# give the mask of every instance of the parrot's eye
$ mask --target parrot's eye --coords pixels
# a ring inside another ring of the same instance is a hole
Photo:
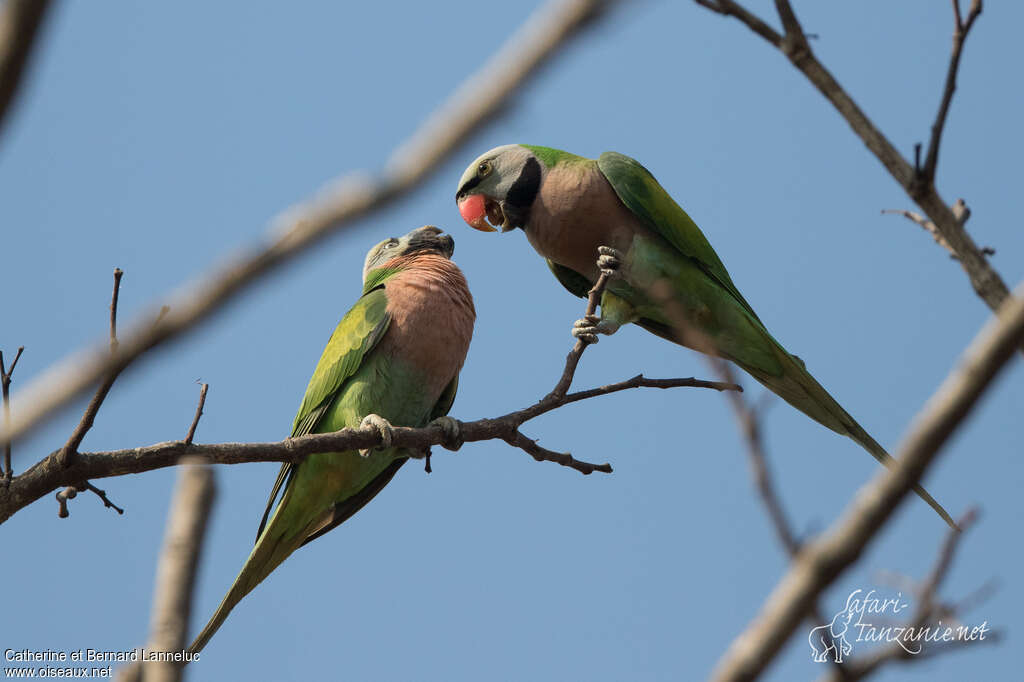
[[[392,240],[385,244],[383,248],[388,249],[393,248],[397,246],[399,242],[396,240]]]
[[[478,166],[478,174],[482,177],[488,175],[492,169],[492,164],[488,161],[482,161]]]

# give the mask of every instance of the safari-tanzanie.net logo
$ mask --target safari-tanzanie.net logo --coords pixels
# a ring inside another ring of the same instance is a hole
[[[853,652],[854,643],[895,643],[911,655],[920,653],[928,643],[946,643],[956,641],[983,641],[990,632],[987,622],[974,626],[960,624],[948,625],[941,621],[921,626],[894,622],[900,620],[909,620],[913,613],[900,591],[893,599],[880,596],[873,589],[864,594],[862,589],[857,589],[850,594],[843,609],[837,613],[830,623],[813,628],[808,637],[813,660],[817,662],[833,661],[840,663]]]

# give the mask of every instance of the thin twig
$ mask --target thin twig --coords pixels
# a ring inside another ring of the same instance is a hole
[[[184,441],[186,445],[192,444],[197,426],[202,415],[206,399],[208,388],[208,383],[202,383],[198,402],[195,414]]]
[[[8,491],[0,493],[0,524],[22,508],[61,486],[72,485],[84,480],[144,472],[175,465],[185,455],[203,456],[212,464],[236,464],[252,462],[297,462],[309,454],[371,448],[380,445],[381,435],[375,427],[343,429],[333,433],[308,435],[271,443],[186,444],[183,440],[121,450],[80,454],[69,468],[58,467],[53,457],[46,457],[13,481]],[[557,400],[543,400],[520,410],[498,417],[461,423],[462,442],[471,442],[498,439],[515,440],[518,429],[526,422],[568,404],[631,389],[690,387],[717,390],[742,390],[738,386],[689,378],[667,379],[649,379],[639,375],[627,380],[587,390],[571,393]],[[420,428],[393,427],[392,444],[417,453],[430,446],[447,444],[449,436],[442,427],[434,425]]]
[[[900,215],[920,226],[932,236],[936,243],[942,247],[949,253],[952,258],[957,258],[956,252],[945,239],[932,221],[916,212],[902,209],[882,209],[881,214],[893,214]]]
[[[69,486],[55,495],[59,505],[58,518],[68,518],[70,514],[67,505],[67,501],[76,497],[79,492],[90,491],[97,495],[104,504],[104,508],[112,508],[120,515],[124,515],[124,510],[112,502],[107,496],[105,491],[96,487],[88,481]]]
[[[566,363],[563,373],[552,390],[542,401],[562,399],[571,385],[577,367],[582,355],[589,343],[578,338],[567,356]],[[588,293],[587,303],[584,316],[591,317],[595,315],[603,293],[613,275],[609,272],[603,270],[594,285]]]
[[[808,608],[845,569],[854,563],[923,475],[949,437],[971,411],[978,399],[1024,340],[1024,284],[981,330],[964,353],[959,364],[920,411],[896,453],[897,466],[879,472],[858,494],[848,509],[829,531],[805,546],[764,604],[760,613],[731,645],[719,663],[713,677],[717,680],[748,680],[757,677],[777,654],[805,616]]]
[[[937,114],[931,129],[931,136],[924,166],[920,170],[921,176],[920,180],[926,183],[933,183],[935,175],[941,139],[950,106],[956,87],[956,79],[963,46],[970,29],[982,11],[982,0],[972,0],[966,22],[962,20],[958,0],[953,0],[954,25],[953,42],[944,89]]]
[[[79,422],[66,443],[57,456],[59,464],[64,467],[68,467],[73,462],[82,441],[93,425],[97,414],[105,399],[124,366],[122,365],[111,370],[98,387],[86,408]],[[115,268],[113,274],[113,290],[110,309],[110,330],[109,357],[116,357],[118,346],[116,323],[116,315],[120,284],[123,274],[121,268]]]
[[[595,464],[575,459],[570,453],[562,453],[550,450],[538,445],[536,439],[530,439],[521,432],[516,431],[513,438],[506,440],[510,445],[517,447],[528,453],[538,462],[543,461],[553,462],[573,469],[587,476],[595,471],[611,474],[613,470],[609,463]]]
[[[5,370],[2,350],[0,353],[0,390],[2,390],[2,400],[5,426],[9,428],[11,422],[9,390],[14,370],[24,350],[24,346],[20,346],[9,368]],[[10,441],[4,443],[4,455],[3,468],[0,472],[5,489],[9,484],[13,476],[12,460],[11,455],[12,449]]]
[[[120,284],[124,272],[119,268],[115,267],[113,274],[114,280],[110,309],[109,345],[111,354],[116,353],[119,343],[117,337],[117,314]]]
[[[309,202],[284,212],[272,229],[268,241],[218,265],[170,301],[170,309],[158,323],[156,310],[146,313],[120,335],[120,348],[114,355],[95,349],[76,354],[52,367],[20,393],[11,427],[0,430],[0,443],[21,436],[53,412],[114,371],[121,370],[149,350],[179,337],[215,312],[257,280],[353,222],[387,206],[417,187],[474,132],[499,113],[525,82],[587,26],[593,26],[615,0],[552,0],[535,13],[476,74],[469,78],[409,140],[396,149],[382,176],[375,178],[362,173],[347,175]]]
[[[33,45],[37,37],[49,5],[49,0],[7,0],[0,9],[0,78],[0,125],[4,122],[23,78]]]

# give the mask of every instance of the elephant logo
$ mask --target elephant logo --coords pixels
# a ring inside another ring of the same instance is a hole
[[[830,624],[818,626],[811,630],[808,636],[808,641],[812,651],[812,657],[815,662],[825,662],[829,660],[829,654],[831,653],[836,663],[841,663],[844,656],[849,656],[852,651],[852,646],[846,637],[847,632],[858,611],[853,599],[861,590],[856,590],[849,596],[844,609],[837,613]]]

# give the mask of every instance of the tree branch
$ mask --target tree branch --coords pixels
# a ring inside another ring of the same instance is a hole
[[[4,425],[8,428],[11,422],[9,390],[14,370],[24,350],[24,346],[20,346],[9,368],[5,369],[2,350],[0,353],[0,391],[2,391],[2,397]],[[11,444],[8,440],[4,445],[4,456],[3,467],[0,471],[4,487],[10,484],[13,474],[11,455]]]
[[[777,653],[805,616],[808,608],[827,586],[855,561],[923,475],[951,434],[969,413],[982,393],[1024,340],[1024,288],[1023,284],[978,334],[964,353],[960,362],[918,414],[896,454],[897,467],[883,470],[861,490],[842,518],[824,535],[805,546],[763,606],[761,612],[742,634],[736,638],[720,662],[713,676],[714,680],[750,680],[760,674]]]
[[[169,311],[159,319],[155,309],[137,319],[121,337],[120,348],[113,354],[95,349],[80,352],[53,366],[18,396],[12,426],[0,429],[0,443],[17,438],[104,377],[123,369],[151,349],[173,340],[203,321],[259,279],[360,218],[386,207],[415,188],[470,135],[496,115],[524,83],[586,26],[603,16],[614,0],[553,0],[536,12],[477,73],[467,80],[392,156],[382,176],[376,178],[361,172],[344,176],[312,200],[285,212],[271,231],[268,242],[248,249],[242,255],[221,263],[169,302]]]
[[[708,1],[696,0],[697,4],[723,15],[735,17],[768,42],[782,51],[796,68],[801,71],[847,122],[855,133],[931,220],[939,233],[953,251],[979,297],[995,312],[1009,294],[1008,288],[998,273],[989,265],[984,252],[980,249],[937,191],[932,178],[925,179],[893,146],[816,57],[808,44],[797,50],[787,49],[786,41],[759,18],[731,0],[718,0],[714,6]],[[936,159],[941,132],[941,125],[939,135],[933,134]],[[960,55],[957,51],[955,64],[951,62],[954,78]],[[946,118],[940,106],[941,122]],[[980,2],[972,0],[972,11],[975,1],[980,11]]]
[[[0,125],[4,122],[14,100],[28,63],[32,47],[37,37],[49,5],[49,0],[8,0],[4,3],[0,17]]]
[[[962,20],[959,4],[959,0],[953,0],[954,25],[953,44],[943,93],[935,120],[931,129],[931,136],[924,166],[919,171],[924,182],[931,184],[934,180],[942,134],[953,95],[956,89],[956,81],[963,45],[969,32],[975,21],[982,11],[982,0],[972,0],[966,22]]]
[[[57,456],[61,466],[67,467],[72,463],[85,436],[93,425],[96,416],[106,397],[123,368],[121,367],[111,371],[99,386],[86,408],[80,421],[66,443]],[[116,315],[120,284],[123,274],[120,268],[115,268],[113,274],[113,290],[110,309],[110,333],[109,350],[110,356],[115,356],[118,346],[116,327]]]
[[[180,654],[188,644],[187,635],[198,563],[216,490],[213,469],[199,458],[188,458],[181,463],[177,487],[169,512],[163,547],[157,568],[149,640],[145,649],[149,657],[156,653]],[[177,682],[181,680],[185,660],[156,661],[137,663],[119,673],[119,681],[143,679],[147,682]]]
[[[208,383],[202,383],[198,402],[195,414],[192,422],[184,440],[185,444],[191,444],[193,441],[196,429],[203,412],[204,407],[208,390]]]
[[[956,607],[947,607],[938,603],[938,590],[947,574],[960,542],[964,535],[977,519],[977,510],[972,508],[958,522],[961,532],[949,530],[930,573],[918,591],[918,605],[912,618],[904,627],[911,633],[918,633],[931,622],[956,616]],[[940,643],[929,643],[923,639],[921,651],[912,655],[898,642],[877,649],[870,654],[847,661],[842,676],[838,672],[822,678],[823,682],[851,682],[866,678],[889,662],[905,662],[917,660],[948,651],[957,650],[981,641],[955,640],[944,646]],[[998,641],[998,632],[992,632],[984,641],[989,644]]]
[[[0,491],[0,524],[22,508],[60,486],[73,485],[78,481],[144,472],[175,465],[185,455],[203,456],[212,464],[236,464],[252,462],[297,462],[309,454],[370,448],[380,445],[381,439],[377,428],[345,428],[333,433],[308,435],[279,442],[255,443],[189,444],[182,440],[114,451],[80,453],[71,467],[58,467],[54,457],[48,456],[15,479],[7,491]],[[691,378],[649,379],[639,375],[627,380],[566,395],[559,399],[545,399],[523,409],[495,418],[462,423],[462,437],[465,442],[499,439],[519,445],[517,433],[522,424],[564,405],[625,390],[643,387],[657,388],[692,387],[719,390],[742,390],[737,386]],[[447,442],[447,435],[439,425],[418,428],[394,426],[392,442],[394,446],[416,451]]]

